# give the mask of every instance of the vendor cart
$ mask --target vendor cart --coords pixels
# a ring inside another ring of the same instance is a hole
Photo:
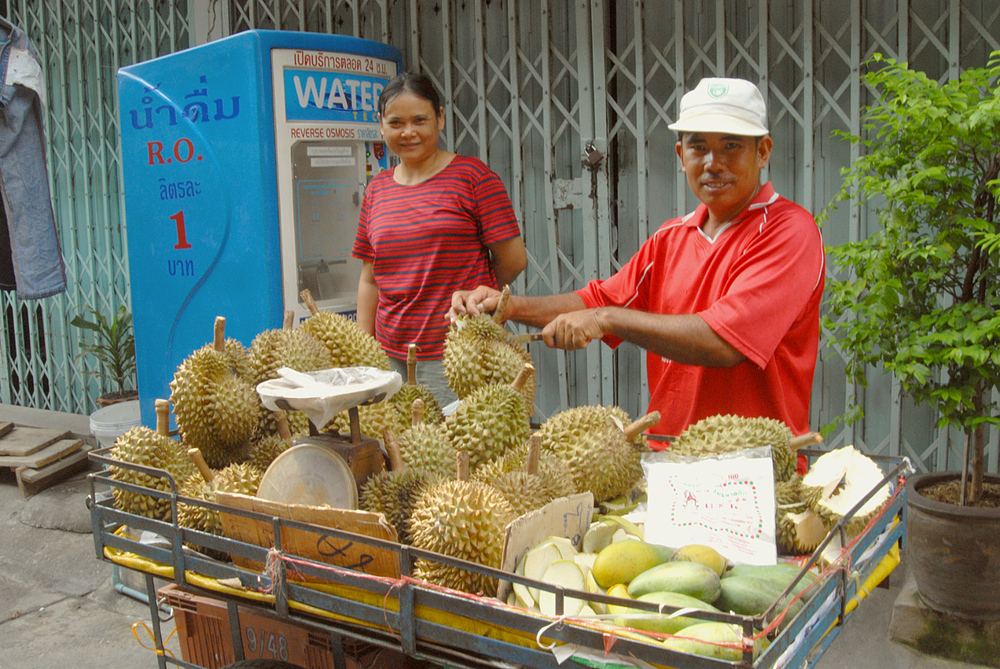
[[[741,662],[731,662],[670,650],[653,637],[610,625],[602,620],[548,616],[488,598],[430,585],[410,576],[416,558],[436,561],[556,593],[557,614],[565,596],[614,603],[609,596],[567,590],[384,539],[181,496],[172,478],[170,492],[152,491],[112,479],[106,469],[91,474],[89,503],[97,558],[143,573],[159,667],[175,666],[209,669],[244,659],[261,658],[291,662],[294,666],[345,669],[357,644],[453,668],[672,667],[676,669],[767,668],[813,666],[872,588],[880,584],[896,566],[905,537],[905,482],[910,465],[901,458],[874,456],[886,477],[870,494],[888,483],[893,494],[878,515],[859,536],[849,539],[842,532],[850,513],[802,566],[813,566],[828,544],[840,542],[843,557],[836,568],[827,570],[805,605],[755,657],[749,640],[780,612],[754,617],[706,612],[686,613],[694,617],[741,624],[747,637]],[[180,527],[176,522],[178,503],[201,505],[271,528],[274,544],[268,547]],[[328,555],[350,549],[395,556],[399,575],[389,576],[368,573],[364,559],[351,566],[339,566],[292,553],[281,542],[293,531],[313,533]],[[164,597],[212,618],[213,626],[185,624],[182,659],[165,654],[158,610]],[[123,512],[115,507],[110,490],[117,486],[170,500],[173,522],[164,522]],[[169,477],[166,472],[110,460],[107,448],[90,454],[100,465],[130,468]],[[158,593],[154,578],[172,582]],[[223,562],[206,555],[232,555],[233,562]],[[630,603],[655,612],[655,605]],[[822,453],[805,451],[811,459]],[[260,570],[236,564],[264,566]]]

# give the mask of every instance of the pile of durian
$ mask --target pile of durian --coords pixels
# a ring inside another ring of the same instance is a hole
[[[798,474],[796,449],[822,441],[821,435],[813,433],[797,436],[781,421],[765,418],[747,418],[730,415],[716,415],[690,425],[671,445],[671,450],[677,454],[704,457],[747,448],[770,446],[773,462],[776,503],[776,544],[784,554],[797,555],[811,554],[835,527],[883,478],[881,470],[873,460],[850,446],[829,452],[817,458],[804,475]],[[850,537],[861,533],[891,495],[888,486],[882,486],[845,524],[845,533]]]

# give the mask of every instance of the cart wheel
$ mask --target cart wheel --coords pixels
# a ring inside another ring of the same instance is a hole
[[[277,660],[265,659],[250,659],[236,662],[226,665],[221,669],[303,669],[298,665],[293,664],[286,662]]]

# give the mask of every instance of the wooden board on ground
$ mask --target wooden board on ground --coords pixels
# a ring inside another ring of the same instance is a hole
[[[18,467],[15,471],[18,485],[24,497],[29,497],[85,468],[88,463],[88,449],[81,449],[40,468]]]
[[[30,455],[43,449],[57,441],[68,438],[72,433],[68,430],[60,430],[19,426],[15,426],[0,439],[0,457],[5,456],[17,457]],[[16,465],[0,464],[0,466],[20,466]],[[35,466],[25,462],[20,464]]]
[[[14,468],[23,466],[37,469],[43,467],[80,449],[83,445],[83,441],[79,439],[70,437],[61,439],[27,455],[20,456],[6,455],[0,456],[0,467],[7,467]]]
[[[2,421],[4,422],[0,422],[0,438],[6,435],[13,429],[14,425],[12,422]]]

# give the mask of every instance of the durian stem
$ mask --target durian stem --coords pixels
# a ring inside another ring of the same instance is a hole
[[[154,403],[157,418],[156,425],[156,432],[162,436],[169,436],[169,401],[165,399],[157,399]]]
[[[282,440],[290,440],[292,436],[289,425],[286,412],[283,410],[278,410],[274,412],[275,419],[277,426],[277,431]]]
[[[509,285],[505,285],[502,290],[499,301],[494,311],[493,316],[494,323],[503,323],[503,316],[509,300],[511,292]]]
[[[525,363],[525,364],[514,380],[511,384],[512,389],[518,392],[522,389],[532,373],[534,372],[534,366],[530,363]]]
[[[539,465],[542,435],[537,432],[530,436],[528,451],[526,459],[525,468],[526,473],[530,475],[536,475],[538,471]]]
[[[469,453],[464,450],[459,450],[456,455],[457,471],[457,480],[462,481],[470,481],[470,464]]]
[[[214,475],[205,461],[200,449],[196,448],[191,448],[186,451],[191,458],[206,482],[211,486],[214,479]]]
[[[221,352],[225,351],[225,317],[217,316],[215,320],[213,345],[216,351]]]
[[[319,310],[313,298],[309,289],[305,289],[300,292],[300,296],[308,309],[313,316],[319,313]]]
[[[294,322],[294,311],[290,310],[284,310],[282,330],[289,330],[293,328]]]
[[[411,403],[411,425],[414,426],[421,424],[424,420],[425,404],[422,399],[417,398]]]
[[[401,454],[398,439],[394,432],[389,428],[383,429],[383,442],[387,450],[389,457],[391,471],[400,471],[405,470],[406,466]]]
[[[810,432],[805,434],[789,438],[788,445],[790,449],[794,451],[802,447],[820,443],[823,441],[823,436],[817,432]]]
[[[418,349],[418,345],[412,343],[408,346],[407,363],[407,378],[406,383],[410,385],[417,385],[416,372],[416,367],[417,361],[416,354]]]
[[[641,433],[657,424],[660,420],[660,413],[657,411],[652,411],[624,428],[625,437],[629,442]]]

